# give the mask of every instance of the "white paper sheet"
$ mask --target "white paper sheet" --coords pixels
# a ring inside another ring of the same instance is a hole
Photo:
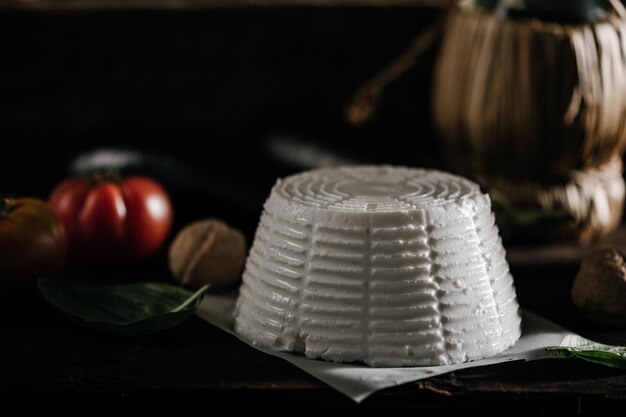
[[[530,312],[523,311],[523,334],[519,341],[510,349],[492,358],[467,363],[445,366],[392,368],[372,368],[365,365],[341,364],[309,359],[301,355],[269,351],[262,349],[257,349],[274,356],[284,359],[344,394],[359,403],[374,393],[385,388],[432,377],[463,369],[519,360],[529,361],[554,357],[550,352],[545,351],[544,347],[560,345],[564,337],[573,333]],[[232,314],[234,309],[237,293],[227,295],[206,295],[197,312],[198,316],[227,332],[234,335]]]

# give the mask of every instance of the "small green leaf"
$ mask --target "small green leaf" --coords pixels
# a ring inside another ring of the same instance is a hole
[[[572,222],[571,216],[566,212],[562,210],[544,211],[538,208],[522,208],[514,207],[504,195],[496,190],[490,190],[489,193],[500,234],[505,242],[509,242],[513,240],[519,241],[534,240],[545,237],[546,230],[556,229]]]
[[[606,345],[594,342],[576,335],[568,335],[563,340],[560,346],[547,347],[546,350],[555,352],[563,357],[569,358],[574,357],[598,364],[621,369],[626,369],[626,347]]]
[[[209,286],[206,286],[194,293],[176,286],[151,282],[121,285],[101,286],[90,286],[58,282],[40,277],[38,281],[38,288],[46,300],[71,318],[88,327],[106,333],[128,336],[141,336],[156,333],[176,326],[194,314]]]

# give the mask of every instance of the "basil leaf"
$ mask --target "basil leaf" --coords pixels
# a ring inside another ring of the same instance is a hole
[[[546,350],[555,352],[561,356],[568,358],[573,357],[603,365],[621,369],[626,369],[626,347],[606,345],[594,342],[576,335],[568,335],[563,340],[560,346],[547,347]]]
[[[156,333],[176,326],[194,314],[209,286],[203,287],[195,293],[172,285],[151,282],[108,286],[88,286],[54,281],[40,277],[37,284],[41,293],[48,302],[79,323],[93,329],[107,333],[128,336],[141,336]]]
[[[513,207],[506,197],[501,193],[495,190],[490,190],[489,193],[492,203],[492,207],[501,236],[505,242],[515,241],[535,240],[545,236],[546,230],[550,231],[568,224],[572,221],[571,216],[566,212],[561,210],[545,211],[540,209],[528,208],[519,208]]]

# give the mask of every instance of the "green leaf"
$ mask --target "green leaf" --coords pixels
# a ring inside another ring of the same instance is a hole
[[[152,334],[175,327],[194,314],[209,286],[206,286],[194,293],[179,287],[165,284],[148,282],[122,285],[100,286],[90,286],[59,282],[41,278],[38,281],[38,288],[47,301],[71,318],[88,327],[106,333],[128,336],[140,336]]]
[[[523,241],[527,240],[532,241],[539,239],[544,238],[546,234],[546,230],[557,230],[572,222],[571,216],[566,212],[562,210],[544,211],[538,208],[517,208],[512,205],[504,195],[496,190],[490,190],[489,193],[500,234],[505,242],[509,242],[513,240],[519,241]]]
[[[563,340],[560,346],[547,347],[546,350],[555,352],[563,357],[569,358],[574,357],[598,364],[621,369],[626,369],[626,347],[606,345],[591,341],[576,335],[568,335]]]

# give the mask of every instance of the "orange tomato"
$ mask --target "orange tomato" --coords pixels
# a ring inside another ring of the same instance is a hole
[[[43,201],[33,198],[22,198],[14,199],[7,197],[0,197],[0,288],[2,292],[0,298],[10,297],[13,290],[30,290],[36,288],[36,280],[40,277],[53,278],[59,274],[63,266],[66,254],[66,237],[61,222],[50,205]]]

